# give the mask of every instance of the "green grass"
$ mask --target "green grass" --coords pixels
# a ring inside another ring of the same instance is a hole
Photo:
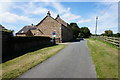
[[[88,39],[88,46],[91,52],[92,59],[94,64],[95,64],[97,76],[99,78],[118,78],[118,49],[114,48],[109,45],[107,45],[104,43],[98,40],[90,39]]]
[[[104,41],[99,39],[89,38],[92,40],[97,40],[106,44],[107,45],[120,50],[120,48],[119,47],[115,45]]]
[[[2,65],[2,72],[1,77],[4,79],[8,78],[7,79],[13,78],[11,79],[13,79],[17,77],[33,67],[41,63],[50,57],[54,55],[59,51],[64,48],[65,48],[66,45],[60,44],[61,45],[57,45],[50,47],[44,48],[36,51],[27,53],[21,56],[11,60],[4,63],[0,64],[1,67]]]

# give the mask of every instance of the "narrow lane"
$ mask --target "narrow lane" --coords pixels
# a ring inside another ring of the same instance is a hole
[[[90,55],[89,50],[87,46],[87,41],[85,40],[83,41],[70,43],[66,48],[62,50],[52,57],[40,64],[30,70],[26,72],[18,78],[96,78],[96,74],[94,66],[92,63],[92,59]]]

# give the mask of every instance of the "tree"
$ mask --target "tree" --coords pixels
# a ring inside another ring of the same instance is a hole
[[[78,23],[70,23],[70,25],[73,30],[73,37],[74,39],[78,38],[78,36],[80,32],[80,30],[77,24]]]
[[[79,28],[77,24],[78,23],[70,23],[70,25],[73,30],[73,35],[74,39],[78,38],[82,38],[80,37],[85,38],[91,37],[90,36],[91,34],[89,29],[87,28],[89,27],[83,27]]]
[[[15,31],[13,30],[9,30],[5,28],[5,27],[0,24],[0,30],[6,32],[10,32],[10,33]]]
[[[89,27],[81,27],[80,30],[80,37],[85,38],[91,37],[90,36],[91,34],[89,29],[87,28]]]
[[[112,37],[120,37],[120,33],[116,33],[115,35],[114,33]]]
[[[14,30],[9,30],[5,28],[5,27],[0,24],[0,31],[2,31],[2,36],[6,35],[12,37],[10,36],[14,36],[13,35]]]
[[[106,36],[112,36],[113,35],[113,31],[111,30],[106,30],[104,34]]]

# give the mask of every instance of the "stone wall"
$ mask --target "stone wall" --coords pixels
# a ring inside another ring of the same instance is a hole
[[[14,37],[13,40],[14,48],[15,52],[20,52],[22,50],[30,49],[31,48],[44,45],[52,43],[50,42],[51,38],[47,37]]]
[[[2,31],[2,55],[3,57],[9,55],[13,49],[13,43],[11,42],[12,40],[13,35],[12,32],[8,32]]]
[[[3,35],[2,42],[2,56],[3,62],[7,60],[7,58],[9,58],[20,55],[27,53],[28,51],[32,51],[33,49],[37,49],[38,47],[38,49],[43,47],[47,45],[51,45],[51,41],[50,43],[51,38],[47,37],[39,37],[41,36],[37,37],[16,37],[18,36],[14,37],[13,36],[9,37],[7,35]]]

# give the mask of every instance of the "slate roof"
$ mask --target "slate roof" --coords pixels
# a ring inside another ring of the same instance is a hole
[[[30,30],[36,29],[36,27],[31,25],[27,25],[29,26],[25,26],[18,32],[16,33],[25,33]]]
[[[57,15],[56,19],[54,20],[56,20],[61,24],[62,24],[67,27],[68,23],[67,23],[58,16],[60,15]]]

